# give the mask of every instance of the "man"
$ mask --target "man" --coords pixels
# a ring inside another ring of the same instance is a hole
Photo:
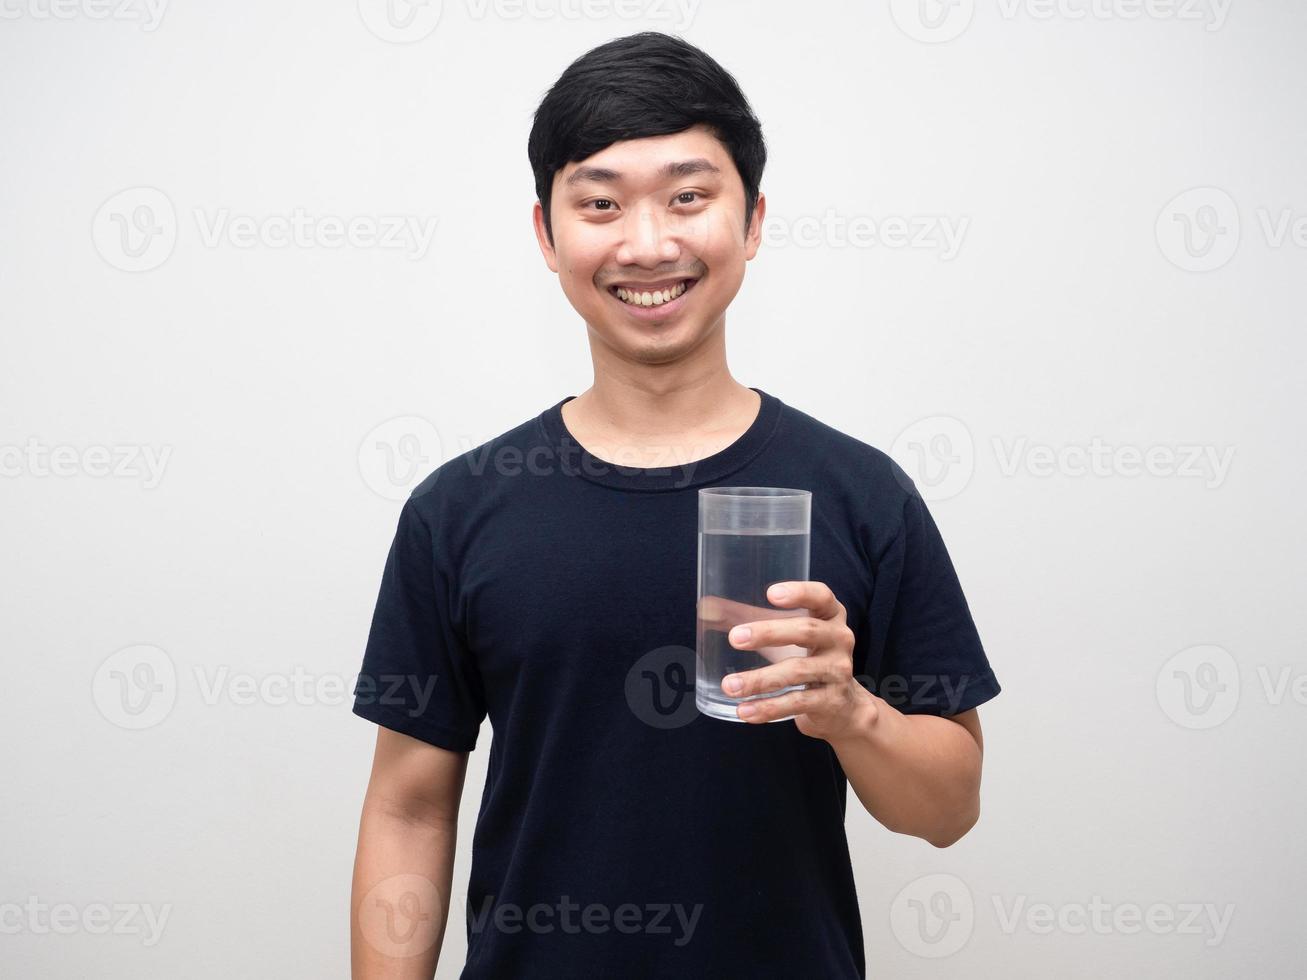
[[[467,881],[467,978],[865,977],[863,941],[844,824],[847,787],[884,827],[948,847],[978,819],[982,742],[976,706],[1000,692],[938,530],[910,479],[881,452],[730,376],[725,353],[725,314],[758,247],[767,202],[758,189],[766,155],[760,127],[733,78],[704,53],[676,37],[644,32],[593,49],[569,67],[539,105],[527,148],[537,183],[533,222],[544,260],[588,328],[594,385],[436,470],[405,502],[383,577],[353,710],[380,725],[353,880],[355,977],[431,977],[451,897],[456,825],[467,758],[488,715],[493,731]],[[724,694],[743,699],[796,684],[797,692],[739,702],[737,723],[701,715],[693,708],[698,489],[726,485],[800,488],[813,491],[810,578],[768,592],[772,605],[809,612],[730,631],[737,649],[800,645],[808,652],[724,679]]]

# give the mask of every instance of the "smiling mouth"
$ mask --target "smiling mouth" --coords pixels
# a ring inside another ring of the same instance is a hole
[[[689,278],[662,285],[657,289],[645,289],[633,285],[629,287],[618,285],[609,287],[608,292],[622,304],[633,309],[651,309],[667,306],[679,305],[677,301],[694,287],[698,279]]]

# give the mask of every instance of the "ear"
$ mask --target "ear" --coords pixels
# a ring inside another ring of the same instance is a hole
[[[746,261],[754,258],[760,246],[762,230],[766,209],[766,197],[760,190],[746,235],[745,244]]]
[[[555,249],[549,242],[544,222],[544,214],[542,204],[537,200],[533,206],[532,219],[539,247],[549,269],[555,273],[559,272]]]

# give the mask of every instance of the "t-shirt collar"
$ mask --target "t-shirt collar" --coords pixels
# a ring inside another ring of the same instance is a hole
[[[599,459],[584,449],[567,430],[562,414],[562,406],[577,396],[569,395],[544,411],[538,419],[547,445],[559,455],[560,471],[570,476],[577,476],[605,486],[636,491],[666,491],[711,485],[740,469],[757,455],[772,437],[780,418],[782,402],[762,389],[750,386],[762,398],[758,412],[748,429],[729,445],[709,456],[697,460],[653,468],[642,468]]]

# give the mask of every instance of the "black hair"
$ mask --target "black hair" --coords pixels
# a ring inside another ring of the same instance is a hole
[[[542,206],[548,241],[553,244],[550,208],[553,177],[570,162],[579,162],[619,141],[679,133],[697,124],[707,124],[728,150],[745,186],[745,230],[759,195],[759,185],[767,157],[761,126],[733,76],[703,51],[679,37],[659,32],[645,31],[616,39],[590,50],[571,63],[540,102],[528,140],[528,156],[534,173],[536,192]]]

